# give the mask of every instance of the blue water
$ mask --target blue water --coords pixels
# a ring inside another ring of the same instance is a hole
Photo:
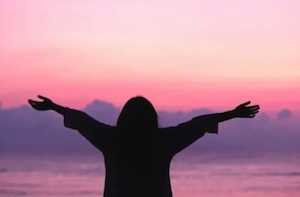
[[[171,166],[172,189],[174,197],[197,197],[201,196],[210,197],[221,197],[225,196],[238,197],[263,197],[267,196],[278,197],[300,197],[300,154],[295,153],[293,154],[271,152],[261,153],[203,153],[199,153],[190,154],[184,153],[177,156],[174,160]],[[21,196],[40,197],[65,197],[69,196],[76,197],[98,197],[102,196],[104,183],[104,167],[101,154],[53,153],[36,154],[32,153],[12,154],[0,154],[0,197],[17,197]]]

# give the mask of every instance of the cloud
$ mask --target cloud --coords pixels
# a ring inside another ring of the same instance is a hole
[[[59,152],[68,151],[97,151],[94,147],[75,130],[68,129],[63,126],[63,117],[51,111],[47,112],[39,112],[33,109],[28,105],[6,109],[0,107],[0,152],[15,151],[55,151]],[[236,119],[224,122],[219,125],[219,135],[207,134],[187,149],[187,151],[197,150],[218,150],[222,151],[231,150],[248,150],[257,151],[261,150],[300,151],[300,146],[299,142],[300,136],[300,132],[299,118],[296,114],[292,116],[290,111],[286,109],[277,114],[280,119],[285,118],[290,118],[289,124],[282,122],[266,113],[261,112],[253,119]],[[108,102],[99,100],[95,100],[82,109],[84,111],[96,119],[106,124],[115,125],[121,109]],[[214,113],[211,109],[196,109],[187,112],[179,111],[175,112],[163,111],[158,111],[159,121],[160,127],[173,126],[188,120],[198,115]]]
[[[104,101],[98,100],[94,100],[94,101],[86,106],[83,110],[90,115],[106,123],[111,125],[115,125],[117,120],[117,118],[120,112],[120,109],[116,107],[112,104]]]
[[[281,110],[279,113],[278,111],[277,118],[280,119],[289,119],[293,116],[292,115],[291,111],[287,109],[285,109]]]

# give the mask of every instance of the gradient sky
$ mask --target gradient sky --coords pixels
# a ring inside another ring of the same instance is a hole
[[[285,108],[300,111],[300,0],[254,0],[250,1],[230,0],[226,1],[218,0],[154,0],[150,1],[132,0],[25,0],[0,0],[0,101],[4,108],[15,107],[26,103],[27,98],[34,98],[38,93],[47,96],[64,105],[80,108],[96,98],[109,101],[119,106],[123,105],[131,96],[144,95],[157,107],[162,109],[183,110],[199,107],[226,109],[248,100],[259,103],[266,112]]]

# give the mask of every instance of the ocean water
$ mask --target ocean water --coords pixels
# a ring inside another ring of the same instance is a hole
[[[171,166],[171,176],[173,195],[175,197],[263,197],[269,196],[276,197],[300,197],[300,153],[289,154],[272,152],[261,153],[202,153],[198,153],[183,153],[175,157]],[[19,197],[23,196],[38,197],[101,197],[103,193],[104,179],[104,167],[101,154],[50,153],[38,154],[30,153],[32,154],[2,154],[0,156],[0,197]]]

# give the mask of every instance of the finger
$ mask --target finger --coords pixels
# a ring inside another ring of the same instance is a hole
[[[249,108],[249,109],[253,110],[260,109],[260,107],[258,106],[251,106],[247,108]]]
[[[37,106],[35,102],[32,102],[32,100],[28,100],[28,101],[32,108],[37,109]]]
[[[250,114],[249,116],[250,118],[254,118],[255,116],[255,114]]]
[[[259,110],[255,110],[250,113],[255,114],[259,112]]]
[[[246,102],[241,104],[241,106],[245,106],[250,104],[251,102],[252,101],[248,101]]]
[[[258,107],[246,107],[246,109],[250,112],[255,111],[261,109]]]
[[[39,95],[38,94],[38,98],[45,100],[47,100],[49,99],[43,96]]]
[[[32,105],[36,104],[36,101],[29,99],[28,98],[28,103]]]
[[[254,109],[260,109],[260,106],[259,105],[255,105],[253,106],[249,106],[249,108]]]
[[[252,112],[260,110],[260,108],[250,108],[249,111]]]
[[[36,101],[29,99],[28,102],[34,104],[39,104],[44,102],[42,101]]]

